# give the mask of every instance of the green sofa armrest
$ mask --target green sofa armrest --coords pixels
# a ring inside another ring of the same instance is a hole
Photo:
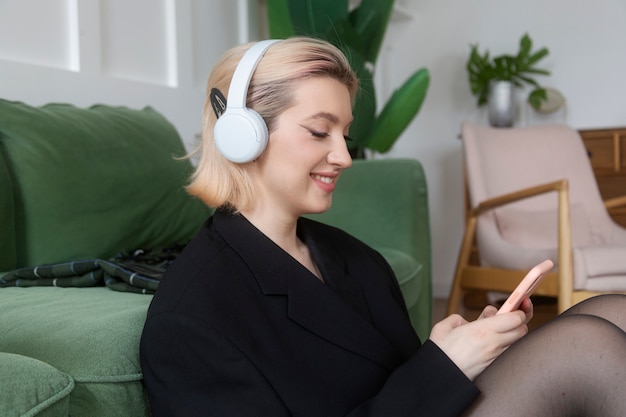
[[[35,372],[48,366],[47,380],[58,388],[63,376],[72,380],[72,387],[64,391],[54,391],[48,396],[52,399],[57,397],[66,409],[66,416],[113,417],[131,416],[136,417],[146,417],[150,415],[148,402],[144,389],[139,359],[139,342],[151,296],[111,291],[107,287],[83,288],[34,287],[30,288],[0,288],[0,309],[3,319],[0,323],[0,351],[30,358],[31,368],[24,367],[21,377],[27,380],[34,378],[46,381]],[[26,393],[18,403],[24,406],[30,404]],[[40,367],[33,367],[37,362],[42,363]],[[0,374],[3,365],[0,360]]]
[[[422,166],[419,161],[410,159],[382,159],[378,160],[355,160],[352,167],[342,173],[333,196],[332,208],[324,213],[310,217],[328,224],[341,228],[379,251],[387,260],[396,274],[409,310],[411,321],[421,339],[425,340],[430,332],[432,317],[431,240],[426,177]]]
[[[0,352],[0,385],[2,389],[0,396],[0,415],[5,416],[34,417],[65,417],[69,415],[69,398],[74,386],[74,381],[69,375],[44,362],[32,358],[10,353]]]

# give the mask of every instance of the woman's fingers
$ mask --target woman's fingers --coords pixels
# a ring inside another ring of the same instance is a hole
[[[430,338],[471,380],[479,374],[496,358],[513,343],[525,335],[528,331],[526,324],[526,313],[520,310],[502,315],[491,315],[494,310],[486,308],[481,316],[486,316],[479,320],[468,322],[458,315],[453,315],[436,324],[433,328]]]

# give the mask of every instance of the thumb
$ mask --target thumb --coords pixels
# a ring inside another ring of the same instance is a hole
[[[458,314],[453,314],[443,320],[449,328],[453,329],[454,328],[459,327],[468,323],[468,321]]]
[[[491,305],[487,305],[483,310],[478,319],[481,319],[490,317],[495,316],[498,310],[497,308]]]

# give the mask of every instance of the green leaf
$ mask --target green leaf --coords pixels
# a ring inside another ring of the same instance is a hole
[[[368,137],[371,132],[374,121],[376,117],[377,104],[375,90],[372,73],[366,68],[363,56],[357,51],[348,47],[346,54],[349,58],[352,67],[355,71],[359,80],[359,88],[353,110],[354,119],[351,125],[349,135],[354,140],[348,144],[352,148],[362,148],[366,147]]]
[[[319,38],[328,31],[334,21],[342,19],[348,20],[348,0],[288,0],[289,10],[292,23],[296,34],[310,36]]]
[[[329,26],[328,31],[323,36],[324,39],[336,46],[341,50],[351,63],[352,68],[357,72],[358,72],[359,67],[364,65],[364,53],[365,49],[362,38],[361,38],[348,19],[337,19]]]
[[[386,30],[393,11],[394,0],[362,0],[359,6],[350,13],[350,20],[358,33],[360,34],[366,49],[363,54],[366,61],[375,64],[377,60]]]
[[[526,57],[529,55],[532,48],[532,41],[528,34],[526,34],[521,38],[520,43],[520,49],[518,55],[518,57]]]
[[[526,73],[542,75],[551,75],[551,72],[547,70],[541,69],[537,69],[531,68],[524,71]]]
[[[270,38],[275,39],[285,39],[294,35],[294,31],[290,16],[288,0],[267,0],[267,11],[269,31]]]
[[[417,115],[426,96],[430,80],[429,70],[423,68],[418,70],[399,88],[394,93],[383,109],[366,144],[371,149],[382,153],[387,152],[413,119]]]
[[[373,82],[369,79],[362,82],[353,111],[354,119],[350,127],[349,136],[354,140],[348,144],[350,148],[366,148],[368,145],[368,139],[372,131],[372,127],[376,117],[376,99]]]
[[[520,75],[517,78],[521,81],[536,87],[540,87],[539,86],[538,82],[531,78]],[[523,84],[524,83],[518,82],[517,86],[522,86]]]
[[[543,88],[538,88],[533,91],[529,94],[528,101],[529,103],[534,109],[539,110],[543,101],[547,100],[547,91]]]
[[[549,50],[545,47],[528,57],[527,62],[527,66],[531,66],[537,62],[538,61],[542,59],[549,54]]]

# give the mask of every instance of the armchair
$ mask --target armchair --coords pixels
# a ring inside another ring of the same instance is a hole
[[[602,200],[581,138],[576,131],[566,126],[546,126],[506,129],[497,129],[466,123],[462,127],[466,186],[468,207],[465,232],[458,259],[447,310],[448,315],[457,311],[464,292],[473,289],[485,291],[510,292],[532,266],[545,259],[555,260],[556,271],[547,275],[535,294],[557,297],[559,312],[588,297],[605,292],[626,292],[626,230],[611,220],[605,208],[626,204],[626,196],[613,199],[605,204]],[[475,241],[478,249],[480,265],[471,264],[470,257]]]

